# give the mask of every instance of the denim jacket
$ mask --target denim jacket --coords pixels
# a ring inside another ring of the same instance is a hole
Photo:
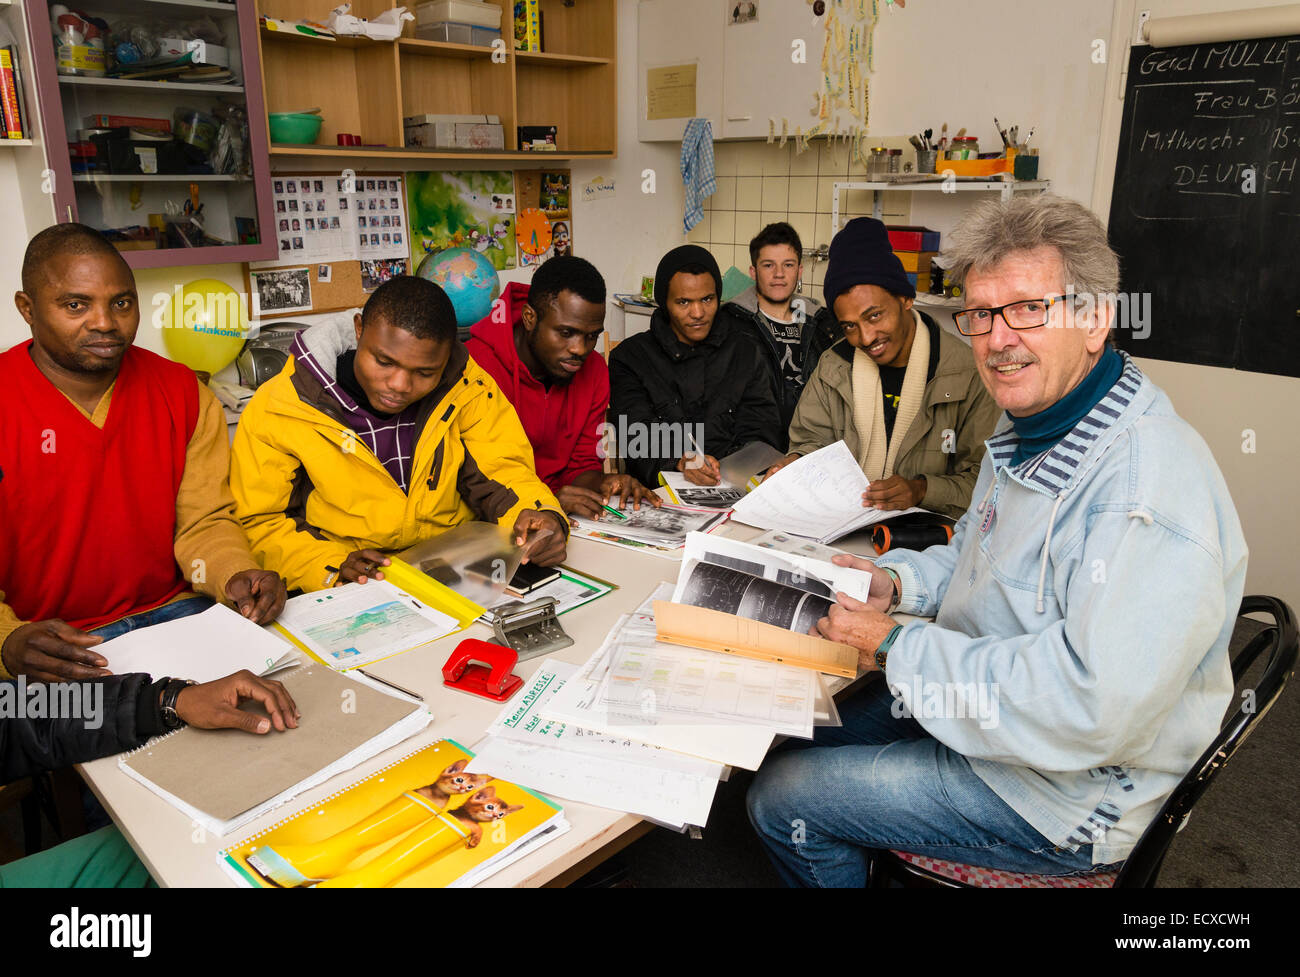
[[[886,679],[910,714],[937,740],[968,758],[972,768],[1007,804],[1057,846],[1074,850],[1091,843],[1094,865],[1125,859],[1168,795],[1214,738],[1234,692],[1227,649],[1246,580],[1247,546],[1220,469],[1201,437],[1175,413],[1167,396],[1124,353],[1125,367],[1119,380],[1059,444],[1014,468],[1007,467],[1019,440],[1005,415],[990,440],[973,497],[983,500],[960,520],[950,544],[919,551],[891,551],[877,561],[899,573],[903,591],[899,611],[936,619],[907,622],[888,655]]]

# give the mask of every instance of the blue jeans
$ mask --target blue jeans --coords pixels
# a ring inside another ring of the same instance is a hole
[[[877,680],[840,707],[843,727],[818,727],[812,746],[775,752],[766,759],[746,797],[750,819],[782,879],[790,886],[863,887],[867,881],[871,849],[896,849],[957,862],[1024,873],[1061,875],[1093,871],[1090,844],[1074,852],[1055,846],[1007,805],[973,772],[967,760],[928,735],[916,720],[891,716],[893,697],[884,681]]]
[[[156,608],[123,618],[92,630],[88,633],[103,637],[107,641],[134,630],[178,619],[202,612],[213,606],[215,602],[207,596],[196,595],[192,597],[174,601]]]

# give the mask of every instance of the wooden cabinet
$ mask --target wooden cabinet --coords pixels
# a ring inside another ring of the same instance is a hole
[[[396,43],[346,37],[331,41],[266,30],[260,32],[262,74],[269,113],[321,106],[324,123],[315,144],[270,144],[272,157],[325,157],[342,161],[395,159],[408,169],[425,160],[441,166],[446,160],[533,160],[614,157],[617,143],[616,94],[617,0],[542,0],[543,51],[519,53],[513,49],[511,0],[490,0],[502,8],[502,44],[490,47],[417,39],[410,21]],[[504,129],[504,148],[498,151],[408,148],[404,144],[402,118],[424,114],[474,114],[499,116]],[[520,152],[516,127],[526,125],[556,125],[558,150],[554,153]],[[320,16],[320,0],[259,0],[264,11],[286,20]],[[352,14],[370,19],[397,5],[389,0],[354,0]],[[359,134],[363,146],[338,146],[338,134]]]
[[[715,140],[767,138],[771,119],[779,136],[783,119],[788,121],[788,132],[792,137],[797,126],[806,131],[818,121],[811,112],[814,96],[824,84],[820,66],[825,44],[824,20],[814,15],[807,4],[793,0],[758,3],[758,19],[753,23],[732,24],[727,21],[732,6],[691,0],[640,0],[638,7],[638,136],[641,141],[680,141],[687,119],[647,120],[646,71],[657,67],[694,64],[696,68],[696,117],[710,119]],[[795,62],[796,41],[804,42],[798,50],[806,60]]]
[[[221,31],[233,78],[227,83],[191,83],[64,74],[58,68],[48,0],[27,0],[27,18],[31,39],[37,98],[52,179],[56,219],[80,221],[104,230],[150,225],[150,214],[179,214],[193,198],[203,207],[199,215],[208,238],[229,243],[184,247],[175,235],[162,234],[145,249],[123,251],[127,262],[137,268],[256,260],[274,257],[269,166],[260,78],[257,63],[257,23],[253,0],[226,3],[209,0],[88,0],[77,8],[111,23],[126,16],[149,24],[149,30],[162,34],[166,24],[208,18]],[[206,113],[229,103],[244,107],[249,118],[246,165],[231,173],[216,173],[196,157],[175,163],[174,146],[163,140],[150,156],[146,142],[139,164],[110,171],[102,156],[75,166],[68,144],[85,142],[94,115],[172,120],[179,108]]]

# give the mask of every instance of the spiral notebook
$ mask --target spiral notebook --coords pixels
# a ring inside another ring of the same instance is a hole
[[[224,871],[243,886],[267,888],[318,887],[464,887],[473,885],[569,830],[560,807],[528,789],[485,773],[465,773],[473,754],[452,740],[440,740],[409,754],[311,806],[218,853],[217,858]]]
[[[204,730],[187,727],[154,740],[119,758],[119,767],[127,774],[220,837],[341,772],[346,771],[422,730],[433,718],[424,705],[356,675],[343,675],[321,664],[309,664],[284,674],[282,681],[301,712],[298,728],[256,736],[240,730]],[[252,702],[240,707],[264,715],[264,710]]]

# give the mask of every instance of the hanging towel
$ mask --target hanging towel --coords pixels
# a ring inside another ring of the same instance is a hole
[[[693,118],[687,123],[683,137],[680,167],[685,187],[685,204],[684,227],[687,233],[703,219],[703,200],[714,193],[716,188],[713,140],[710,121],[703,118]]]

